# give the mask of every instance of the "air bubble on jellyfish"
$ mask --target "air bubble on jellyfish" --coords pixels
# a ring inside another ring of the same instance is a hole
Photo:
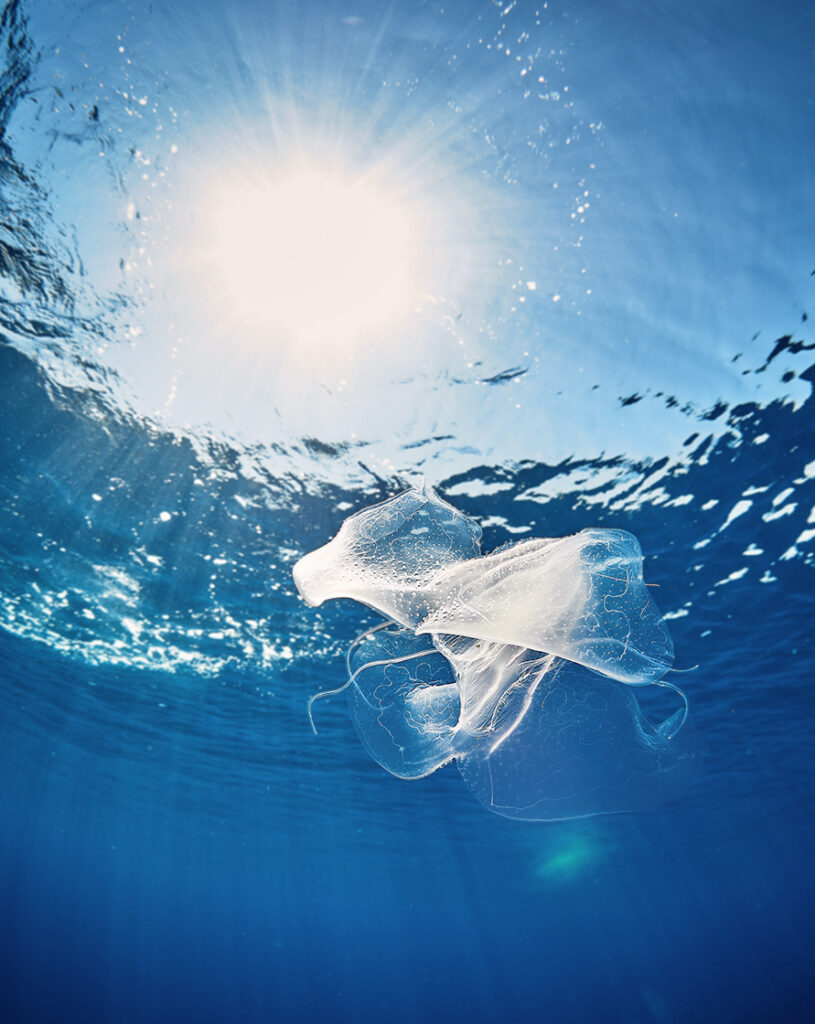
[[[348,517],[332,541],[299,559],[292,572],[299,594],[312,607],[332,598],[353,598],[384,616],[385,621],[361,634],[348,649],[346,683],[313,696],[307,708],[313,728],[312,704],[318,699],[347,690],[352,719],[363,746],[376,762],[401,779],[420,779],[454,760],[469,790],[488,808],[509,818],[555,820],[646,808],[682,792],[700,762],[683,691],[663,679],[673,660],[672,640],[643,579],[642,552],[634,535],[619,529],[591,528],[567,537],[523,540],[482,555],[480,527],[424,484]],[[656,685],[675,694],[678,707],[662,720],[652,722],[636,694]]]

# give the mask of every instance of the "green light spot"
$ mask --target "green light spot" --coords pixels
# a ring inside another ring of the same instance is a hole
[[[592,836],[584,834],[573,834],[566,836],[562,836],[551,844],[549,851],[538,863],[536,869],[537,876],[548,881],[565,881],[581,876],[598,863],[602,855],[601,848]]]

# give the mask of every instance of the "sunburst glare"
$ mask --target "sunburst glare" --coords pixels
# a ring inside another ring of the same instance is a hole
[[[281,178],[222,185],[210,198],[205,219],[205,259],[230,314],[257,326],[280,329],[293,340],[311,345],[345,345],[374,328],[390,326],[418,300],[415,252],[419,241],[415,218],[409,217],[406,206],[374,184],[306,167]]]

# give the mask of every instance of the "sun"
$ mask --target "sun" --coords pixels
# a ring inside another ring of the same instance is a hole
[[[280,330],[293,340],[309,344],[348,343],[375,330],[391,326],[408,312],[417,299],[416,224],[406,205],[371,182],[306,168],[282,177],[222,184],[206,201],[204,257],[213,277],[213,284],[234,316],[257,327]]]

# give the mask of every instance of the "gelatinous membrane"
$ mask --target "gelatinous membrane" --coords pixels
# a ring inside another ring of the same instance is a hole
[[[643,581],[641,549],[633,535],[620,530],[590,529],[569,537],[524,541],[480,557],[480,528],[425,486],[361,511],[344,522],[336,538],[297,562],[293,577],[302,596],[313,606],[331,597],[352,597],[388,616],[389,621],[363,634],[349,649],[347,683],[315,698],[348,689],[353,720],[361,741],[374,760],[399,778],[419,779],[455,758],[466,784],[483,804],[505,816],[536,820],[552,820],[647,807],[679,792],[696,770],[698,754],[686,720],[688,706],[681,691],[661,680],[673,657],[672,641]],[[682,704],[660,724],[650,722],[631,687],[654,683],[675,691]]]
[[[511,691],[488,739],[457,760],[465,782],[480,802],[504,816],[534,820],[553,820],[644,809],[681,793],[697,769],[697,746],[690,730],[674,731],[685,712],[683,706],[658,726],[650,722],[643,713],[634,690],[565,660],[556,659],[549,665],[542,663],[526,687]]]
[[[622,530],[590,529],[565,538],[523,541],[484,557],[455,564],[438,575],[430,588],[429,611],[416,631],[431,634],[443,632],[513,644],[558,655],[626,683],[649,683],[662,676],[670,666],[674,654],[671,639],[643,582],[641,550],[635,536]]]
[[[369,634],[352,649],[349,657],[353,681],[349,697],[354,724],[361,741],[372,758],[399,778],[414,779],[428,775],[453,758],[456,751],[456,733],[461,711],[460,690],[448,661],[423,637],[416,637],[411,630],[396,627]]]
[[[479,555],[481,530],[478,525],[438,497],[431,488],[410,489],[385,502],[365,509],[348,518],[330,543],[306,555],[295,564],[293,575],[298,591],[308,604],[318,605],[331,598],[351,597],[401,624],[416,627],[427,614],[427,598],[432,583],[442,570]]]

